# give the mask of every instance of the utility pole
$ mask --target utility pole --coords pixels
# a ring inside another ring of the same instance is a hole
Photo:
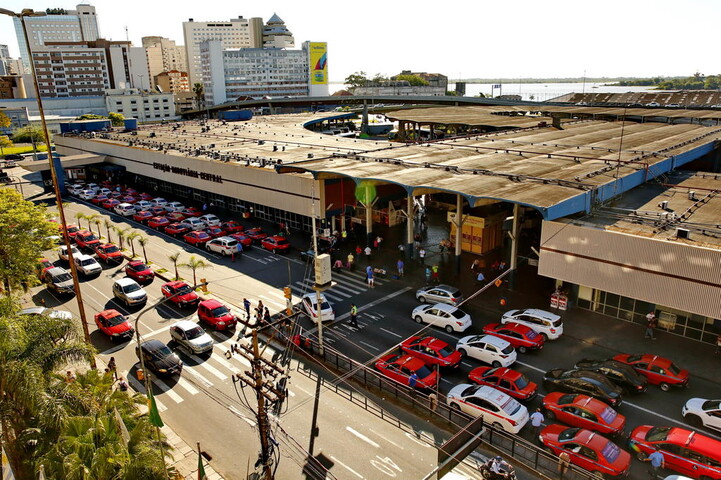
[[[251,371],[244,371],[233,376],[233,382],[241,381],[244,386],[248,386],[255,390],[257,401],[257,412],[256,416],[261,444],[261,454],[256,466],[262,466],[265,480],[273,480],[273,461],[272,454],[273,448],[277,448],[276,442],[271,439],[267,410],[270,406],[283,401],[285,397],[285,391],[276,387],[274,383],[277,376],[283,373],[282,369],[272,362],[265,359],[261,356],[259,349],[257,328],[253,328],[251,333],[252,339],[252,345],[236,344],[230,350],[244,357],[251,362]]]

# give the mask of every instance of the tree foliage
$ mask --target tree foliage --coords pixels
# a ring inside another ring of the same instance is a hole
[[[721,75],[704,75],[700,72],[696,72],[691,76],[684,78],[672,78],[656,77],[644,79],[626,80],[618,82],[618,85],[625,86],[654,86],[658,89],[667,90],[690,90],[717,89],[721,88]]]
[[[400,81],[408,81],[411,86],[428,86],[429,82],[417,75],[407,74],[401,74],[394,77],[393,76],[393,80]]]
[[[204,269],[213,265],[201,258],[198,258],[192,254],[189,259],[187,263],[178,264],[178,266],[185,267],[191,269],[193,273],[193,284],[197,285],[196,271],[199,269]]]
[[[350,88],[362,87],[362,86],[366,85],[369,81],[365,72],[359,71],[348,76],[345,80],[345,84]]]
[[[44,142],[44,135],[42,127],[38,124],[32,124],[20,128],[14,131],[12,137],[13,142],[18,143],[39,143]]]
[[[0,111],[0,128],[6,128],[10,126],[11,122],[10,118],[3,112]]]
[[[124,122],[125,118],[123,114],[115,112],[111,112],[108,114],[108,118],[110,119],[113,126],[124,126]]]
[[[58,233],[58,224],[49,221],[51,216],[44,205],[36,205],[23,199],[22,194],[11,188],[5,187],[0,189],[0,277],[8,294],[12,288],[36,281],[35,272],[37,261],[42,255],[43,251],[51,248],[53,242],[47,238]]]
[[[8,136],[4,135],[0,135],[0,149],[6,148],[12,146],[13,142],[10,140]]]
[[[75,120],[87,120],[104,119],[109,118],[101,115],[93,114],[84,114],[75,118],[77,119]]]

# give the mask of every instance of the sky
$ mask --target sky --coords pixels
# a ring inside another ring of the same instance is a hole
[[[718,20],[721,16],[721,0],[607,0],[591,2],[582,0],[457,0],[447,3],[425,0],[366,0],[362,2],[277,0],[268,2],[206,0],[202,2],[183,0],[96,0],[88,2],[97,10],[101,37],[113,40],[129,39],[138,47],[142,36],[165,36],[183,45],[182,22],[192,18],[197,21],[228,20],[239,16],[268,18],[276,12],[294,35],[297,48],[305,40],[327,42],[330,82],[341,82],[352,73],[363,70],[369,77],[379,73],[390,77],[404,70],[444,74],[451,78],[512,78],[611,77],[689,76],[698,71],[708,75],[721,73],[719,57],[716,53]],[[18,12],[25,8],[41,11],[50,8],[74,9],[78,2],[65,0],[2,0],[0,7]],[[7,44],[13,57],[19,56],[12,18],[0,15],[0,44]]]

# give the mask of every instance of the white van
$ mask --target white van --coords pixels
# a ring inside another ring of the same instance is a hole
[[[502,317],[500,322],[504,324],[513,322],[522,324],[527,326],[543,336],[545,340],[554,340],[560,337],[563,332],[563,325],[561,317],[553,313],[538,309],[529,308],[507,311]]]
[[[136,212],[134,207],[132,204],[128,203],[119,203],[114,209],[115,213],[126,217],[131,216]]]
[[[509,433],[517,434],[529,420],[529,414],[527,408],[506,394],[489,386],[485,386],[466,384],[459,384],[450,390],[447,396],[447,403],[453,409],[459,410],[474,417],[483,416],[486,422]]]

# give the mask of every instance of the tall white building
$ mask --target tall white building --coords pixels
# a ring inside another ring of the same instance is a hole
[[[287,28],[284,21],[274,13],[263,28],[263,48],[279,48],[283,49],[290,48],[294,48],[294,38],[291,32]]]
[[[184,46],[176,46],[175,41],[167,38],[152,36],[152,37],[142,37],[142,44],[146,52],[148,71],[152,79],[164,72],[178,71],[179,72],[187,72],[187,66],[186,55]],[[155,87],[154,79],[151,86]]]
[[[49,42],[70,42],[93,41],[99,39],[99,32],[95,7],[87,4],[76,5],[76,10],[50,9],[48,15],[36,17],[23,17],[26,27],[32,51],[44,46]],[[13,17],[21,57],[25,71],[20,73],[30,73],[30,67],[28,50],[20,18]]]
[[[246,19],[241,17],[227,21],[196,22],[192,19],[183,23],[184,38],[187,62],[187,68],[191,90],[194,83],[202,82],[200,54],[200,43],[208,40],[216,40],[220,41],[223,49],[254,48],[261,47],[263,23],[261,18],[254,18]]]

